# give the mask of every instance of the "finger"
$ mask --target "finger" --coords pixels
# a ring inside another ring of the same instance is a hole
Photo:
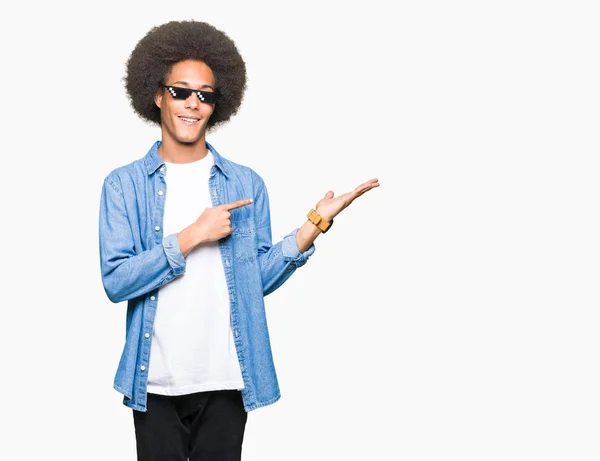
[[[358,186],[355,190],[359,190],[365,187],[367,187],[375,184],[379,186],[377,177],[372,179]]]
[[[362,195],[366,192],[372,189],[380,186],[380,184],[374,183],[376,184],[371,184],[357,188],[354,192],[355,197],[358,197]]]
[[[324,197],[326,199],[330,199],[334,197],[334,192],[330,190],[330,191],[327,192]]]
[[[374,179],[362,184],[355,189],[359,191],[369,189],[375,187],[377,187],[381,184],[379,184],[377,179]]]
[[[370,190],[372,189],[380,186],[380,184],[378,183],[374,183],[367,185],[362,188],[362,192],[367,192],[365,191]]]
[[[251,199],[241,199],[243,200],[238,200],[230,203],[222,205],[221,207],[227,211],[235,209],[251,204],[254,201]]]

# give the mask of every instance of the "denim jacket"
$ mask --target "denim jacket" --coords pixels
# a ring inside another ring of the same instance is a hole
[[[114,388],[124,395],[123,403],[134,410],[146,412],[148,370],[155,314],[160,298],[160,287],[185,273],[186,261],[181,252],[176,233],[163,235],[163,220],[168,189],[165,176],[167,167],[157,151],[161,141],[157,141],[144,157],[113,170],[106,176],[102,188],[99,213],[99,249],[102,283],[108,298],[114,303],[127,302],[125,343],[114,381]],[[207,186],[214,206],[252,197],[254,203],[231,211],[232,234],[220,240],[219,244],[230,300],[232,332],[244,383],[242,394],[245,410],[249,411],[274,403],[280,395],[268,334],[264,297],[280,287],[315,251],[314,245],[301,254],[296,241],[297,228],[277,243],[272,243],[268,193],[262,178],[251,169],[221,157],[210,143],[205,144],[215,157]]]

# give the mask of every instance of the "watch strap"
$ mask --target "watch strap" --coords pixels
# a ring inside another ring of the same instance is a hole
[[[327,221],[320,216],[314,209],[311,209],[307,215],[307,218],[320,229],[322,233],[326,233],[329,229],[333,223],[333,219],[331,222]]]

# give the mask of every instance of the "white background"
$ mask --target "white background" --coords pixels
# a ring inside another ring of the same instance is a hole
[[[244,461],[343,460],[600,460],[599,292],[599,62],[600,27],[596,1],[540,1],[300,2],[251,2],[20,2],[4,8],[1,21],[3,254],[2,320],[0,324],[2,423],[1,459],[135,460],[133,417],[111,386],[124,341],[125,303],[113,305],[104,294],[99,273],[97,222],[102,180],[111,169],[143,156],[161,132],[142,122],[129,107],[121,79],[128,54],[149,28],[171,20],[195,19],[212,23],[235,40],[248,66],[248,91],[239,115],[207,138],[224,156],[253,167],[265,179],[271,198],[273,235],[277,239],[303,222],[307,211],[330,189],[340,194],[375,176],[381,184],[339,215],[331,232],[318,238],[316,254],[283,288],[266,298],[271,339],[282,393],[280,402],[250,413],[244,444]]]

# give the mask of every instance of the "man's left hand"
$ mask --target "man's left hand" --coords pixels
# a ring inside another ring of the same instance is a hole
[[[356,187],[353,191],[347,192],[336,197],[333,191],[328,191],[322,199],[317,202],[315,209],[318,214],[324,219],[330,222],[336,216],[344,209],[350,205],[354,200],[373,188],[379,187],[378,179],[374,178]]]

